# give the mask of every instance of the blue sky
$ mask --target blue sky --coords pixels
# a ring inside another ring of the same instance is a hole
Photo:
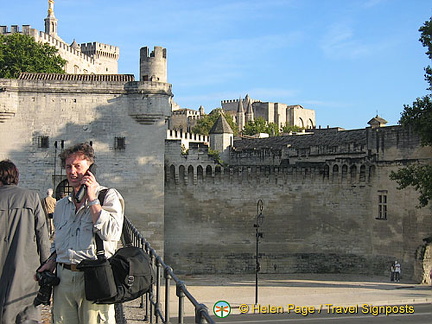
[[[317,125],[352,129],[366,127],[368,121],[378,113],[392,125],[397,124],[404,104],[411,104],[417,98],[427,94],[427,84],[424,80],[424,67],[431,64],[420,42],[418,28],[432,16],[432,2],[428,0],[190,0],[129,0],[121,1],[99,0],[55,0],[55,15],[58,20],[58,34],[69,44],[75,39],[79,43],[98,41],[120,47],[119,73],[133,73],[138,80],[139,64],[139,51],[141,47],[164,46],[168,52],[168,80],[173,86],[174,100],[183,108],[198,109],[201,104],[209,112],[220,105],[220,100],[235,99],[249,94],[251,98],[263,101],[299,104],[306,108],[315,110]],[[48,0],[29,0],[9,1],[1,0],[0,25],[30,25],[34,28],[44,31],[44,19],[47,15]]]

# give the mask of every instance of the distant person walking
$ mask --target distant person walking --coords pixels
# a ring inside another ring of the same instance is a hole
[[[44,215],[38,194],[29,190],[18,187],[19,172],[15,164],[9,160],[2,160],[0,164],[0,258],[0,324],[9,324],[40,323],[40,308],[34,306],[33,302],[39,290],[39,285],[34,279],[35,271],[49,256],[50,243]]]
[[[390,280],[393,282],[395,279],[395,271],[394,262],[392,262],[391,265],[390,269],[391,273]]]
[[[399,262],[397,261],[396,260],[394,264],[395,274],[395,278],[394,278],[396,282],[399,282],[400,280],[401,266]]]
[[[54,232],[53,218],[53,214],[55,209],[56,204],[56,200],[53,196],[52,198],[53,193],[53,189],[49,188],[48,190],[47,188],[47,196],[41,200],[43,210],[44,210],[45,215],[48,227],[48,229],[50,236],[52,236]]]

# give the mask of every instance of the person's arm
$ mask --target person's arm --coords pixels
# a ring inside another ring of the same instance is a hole
[[[122,231],[124,212],[124,202],[122,197],[118,192],[118,191],[112,188],[108,190],[104,200],[104,202],[100,202],[97,196],[100,186],[93,173],[87,170],[87,174],[83,177],[81,184],[85,184],[87,187],[87,204],[90,210],[95,230],[103,240],[112,241],[116,241],[120,240]]]
[[[99,216],[94,226],[95,230],[103,240],[110,241],[116,241],[120,240],[122,232],[124,217],[124,202],[122,197],[118,191],[110,187],[107,192],[99,214]]]
[[[38,272],[49,271],[53,273],[56,267],[56,256],[55,252],[51,254],[51,255],[42,265],[38,270]]]
[[[35,193],[34,200],[35,198],[34,221],[34,226],[36,242],[40,261],[41,264],[49,257],[50,253],[50,244],[49,239],[48,228],[44,211],[43,211],[39,196]]]
[[[88,170],[82,180],[81,184],[83,184],[87,186],[87,201],[92,217],[93,225],[94,223],[95,225],[99,218],[102,208],[97,198],[98,198],[96,194],[97,190],[100,186],[95,177],[93,173],[92,173]]]

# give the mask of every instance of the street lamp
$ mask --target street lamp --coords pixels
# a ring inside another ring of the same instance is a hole
[[[264,215],[262,214],[263,208],[263,202],[260,198],[257,203],[257,210],[256,221],[254,225],[254,226],[256,230],[256,270],[255,268],[256,275],[255,296],[255,304],[258,304],[258,274],[260,270],[259,255],[259,239],[263,237],[263,233],[259,231],[260,226],[263,224],[264,219]]]

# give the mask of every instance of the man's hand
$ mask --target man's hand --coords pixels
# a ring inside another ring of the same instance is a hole
[[[86,173],[83,177],[81,181],[81,184],[83,184],[87,186],[87,197],[88,201],[91,201],[97,198],[96,195],[96,191],[99,186],[99,185],[93,173],[91,173],[88,169]]]
[[[49,259],[36,271],[41,272],[45,271],[47,270],[51,272],[55,272],[54,271],[56,267],[56,263],[55,259]]]
[[[56,264],[55,257],[53,258],[50,257],[42,266],[37,269],[37,273],[38,272],[48,271],[53,273],[56,267]],[[34,276],[34,280],[37,281],[37,278],[35,274]]]

